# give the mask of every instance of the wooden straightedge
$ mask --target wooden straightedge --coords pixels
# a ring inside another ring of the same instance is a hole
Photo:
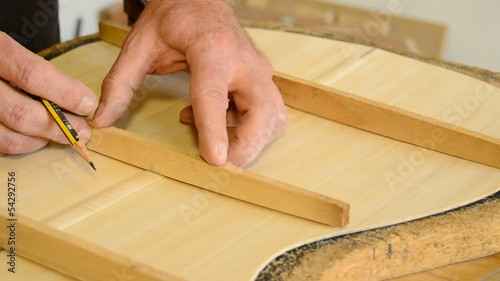
[[[89,149],[102,154],[135,166],[211,191],[254,204],[332,226],[346,226],[349,219],[349,205],[341,201],[288,184],[232,166],[217,167],[207,164],[200,156],[177,150],[161,142],[153,140],[116,128],[111,127],[102,129],[94,129],[92,139],[88,146]]]

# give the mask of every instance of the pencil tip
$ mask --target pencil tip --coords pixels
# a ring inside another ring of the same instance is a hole
[[[96,171],[95,164],[94,166],[93,162],[89,162],[90,166]]]

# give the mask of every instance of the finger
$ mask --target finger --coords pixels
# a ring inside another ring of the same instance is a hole
[[[230,102],[229,107],[226,113],[226,125],[228,128],[232,127],[236,127],[240,124],[242,117],[238,111],[234,102]],[[194,125],[195,123],[192,106],[187,106],[189,107],[186,107],[181,111],[179,115],[180,119],[180,122],[187,125]]]
[[[231,101],[229,104],[229,107],[226,114],[226,123],[227,127],[238,127],[242,120],[242,117],[237,108],[235,103]]]
[[[192,106],[188,106],[181,110],[179,114],[180,122],[187,125],[195,125],[194,115]]]
[[[153,64],[156,51],[151,43],[155,40],[147,40],[147,36],[151,36],[147,31],[143,34],[136,32],[133,28],[124,43],[120,53],[112,68],[103,81],[102,86],[102,93],[100,99],[98,108],[94,116],[92,123],[95,127],[105,127],[111,125],[125,114],[133,97],[135,91],[139,89],[147,74],[153,71]]]
[[[190,65],[192,75],[190,86],[190,98],[195,122],[198,132],[200,153],[207,162],[214,165],[225,165],[227,157],[228,143],[226,125],[226,111],[228,107],[228,76],[229,71],[219,56],[213,54],[209,55],[208,52],[200,52],[208,55],[193,61]]]
[[[111,125],[123,116],[127,111],[135,91],[137,90],[144,79],[147,72],[141,65],[140,60],[136,60],[126,53],[122,52],[108,74],[103,81],[102,88],[102,92],[97,110],[92,121],[93,126],[98,127],[106,127]],[[136,69],[137,71],[133,73],[132,69]]]
[[[19,133],[12,130],[0,123],[0,155],[5,154],[18,154],[30,152],[37,150],[45,146],[49,141],[46,139],[35,137],[27,136]]]
[[[269,89],[268,93],[269,93],[274,103],[276,110],[275,115],[277,118],[277,122],[274,129],[271,133],[270,139],[268,142],[272,141],[286,126],[288,123],[288,113],[284,101],[280,92],[276,85],[272,81],[272,77],[268,80],[267,86]]]
[[[5,82],[0,81],[0,96],[2,100],[0,104],[0,123],[17,133],[29,136],[47,139],[62,143],[67,143],[67,140],[63,134],[49,114],[47,110],[42,103],[31,98]],[[66,113],[68,120],[78,133],[83,141],[88,141],[90,134],[90,127],[84,119],[78,116]]]
[[[275,96],[280,94],[273,83],[266,83],[263,85],[254,84],[255,86],[246,89],[255,95],[234,95],[239,97],[236,101],[239,109],[243,116],[241,123],[236,129],[234,133],[234,137],[230,141],[228,157],[228,162],[241,167],[245,166],[254,160],[266,144],[270,142],[284,127],[287,121],[286,110],[281,100]],[[253,100],[246,100],[249,96]]]
[[[0,31],[0,48],[4,54],[9,54],[0,59],[0,77],[14,84],[24,90],[32,94],[42,97],[59,105],[60,107],[80,115],[89,115],[94,111],[97,106],[97,101],[94,93],[79,81],[66,75],[41,57],[30,52],[4,33]]]
[[[260,152],[270,139],[276,123],[272,115],[268,115],[267,119],[265,116],[265,111],[272,111],[273,109],[265,110],[266,105],[262,105],[255,106],[249,110],[243,115],[243,119],[241,123],[234,132],[234,138],[230,140],[229,146],[228,161],[234,165],[242,167],[245,166],[255,159]]]

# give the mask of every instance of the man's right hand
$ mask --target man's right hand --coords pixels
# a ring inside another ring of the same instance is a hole
[[[68,143],[65,137],[50,116],[42,103],[23,93],[23,91],[43,98],[58,104],[61,108],[73,113],[67,113],[66,116],[83,141],[88,142],[91,135],[91,129],[87,121],[79,116],[89,115],[97,108],[97,100],[93,92],[77,80],[63,73],[50,63],[23,47],[3,32],[0,32],[0,53],[2,57],[0,61],[0,154],[19,154],[34,151],[43,147],[51,140],[61,143]]]

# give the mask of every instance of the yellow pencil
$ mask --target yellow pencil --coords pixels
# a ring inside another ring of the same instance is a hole
[[[54,103],[50,101],[40,98],[42,102],[47,109],[49,113],[68,140],[72,147],[84,160],[88,162],[95,171],[96,169],[92,161],[84,143],[80,139],[77,133],[73,127],[69,122],[66,117],[63,113],[61,109]]]

